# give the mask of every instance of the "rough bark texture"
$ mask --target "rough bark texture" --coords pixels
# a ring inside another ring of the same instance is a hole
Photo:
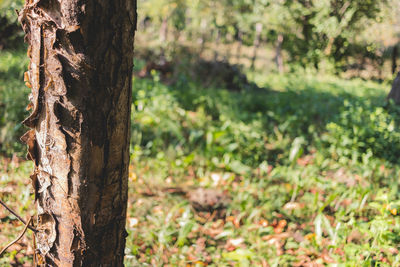
[[[36,241],[37,245],[36,264],[46,266],[123,266],[126,233],[125,228],[128,178],[131,92],[131,77],[133,61],[133,41],[136,24],[136,0],[26,0],[24,8],[19,14],[19,19],[26,34],[25,40],[29,43],[28,55],[30,59],[29,69],[25,76],[26,83],[32,90],[30,96],[32,113],[23,123],[32,129],[21,138],[28,144],[28,158],[34,161],[35,169],[31,177],[34,188],[37,207],[37,228]]]
[[[399,72],[396,77],[394,81],[393,80],[392,88],[388,96],[388,99],[392,99],[395,103],[395,104],[400,105],[400,72]]]

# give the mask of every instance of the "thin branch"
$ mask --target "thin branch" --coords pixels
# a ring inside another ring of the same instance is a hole
[[[24,219],[23,219],[14,211],[10,208],[0,199],[0,204],[5,208],[11,213],[19,220],[25,225],[27,225],[27,224]],[[35,232],[36,234],[37,230],[28,224],[28,228],[34,232]]]
[[[36,244],[36,240],[35,233],[32,234],[33,246],[34,250],[32,251],[34,251],[33,256],[33,266],[36,266],[34,267],[38,266],[37,261],[37,255]]]
[[[29,227],[30,222],[31,224],[32,218],[31,216],[30,219],[29,218],[27,225],[26,223],[24,229],[21,233],[15,240],[11,242],[4,248],[0,252],[0,258],[2,254],[11,246],[17,242],[22,238],[26,231]]]

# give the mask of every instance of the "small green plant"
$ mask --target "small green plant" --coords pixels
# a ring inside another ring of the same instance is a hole
[[[358,101],[353,102],[345,101],[336,122],[331,122],[327,124],[327,132],[322,138],[328,147],[332,156],[344,162],[350,159],[355,161],[373,157],[387,160],[394,163],[399,163],[400,155],[400,141],[399,115],[399,111],[398,107],[392,106],[385,108],[381,106],[373,106],[370,101],[366,100],[362,102]]]

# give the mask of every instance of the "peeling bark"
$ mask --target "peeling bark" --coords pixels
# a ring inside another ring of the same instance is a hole
[[[31,177],[34,188],[38,215],[36,240],[38,265],[45,266],[123,266],[123,261],[126,233],[125,228],[129,155],[130,116],[131,96],[131,77],[133,61],[133,40],[136,27],[136,0],[123,0],[26,0],[24,8],[19,14],[19,20],[26,34],[25,41],[29,43],[28,54],[30,61],[29,70],[24,76],[27,86],[31,87],[30,102],[28,108],[33,110],[30,115],[23,123],[32,129],[21,138],[28,146],[28,159],[35,162],[35,169]]]

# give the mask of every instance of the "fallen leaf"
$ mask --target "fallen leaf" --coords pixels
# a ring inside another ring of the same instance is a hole
[[[304,207],[304,204],[302,204],[295,202],[290,202],[286,203],[283,207],[284,210],[291,210],[300,209]]]
[[[390,210],[390,213],[395,216],[399,213],[398,212],[396,208],[394,208]]]
[[[274,229],[274,232],[278,234],[283,232],[283,231],[287,224],[286,220],[280,220],[278,224]]]
[[[263,227],[267,227],[269,224],[269,222],[267,220],[263,219],[261,219],[258,224]]]
[[[240,219],[236,217],[232,216],[228,216],[226,219],[227,222],[232,222],[233,225],[237,228],[241,227],[240,226]]]
[[[314,233],[310,233],[304,236],[304,237],[306,240],[310,240],[316,237],[316,234]]]

